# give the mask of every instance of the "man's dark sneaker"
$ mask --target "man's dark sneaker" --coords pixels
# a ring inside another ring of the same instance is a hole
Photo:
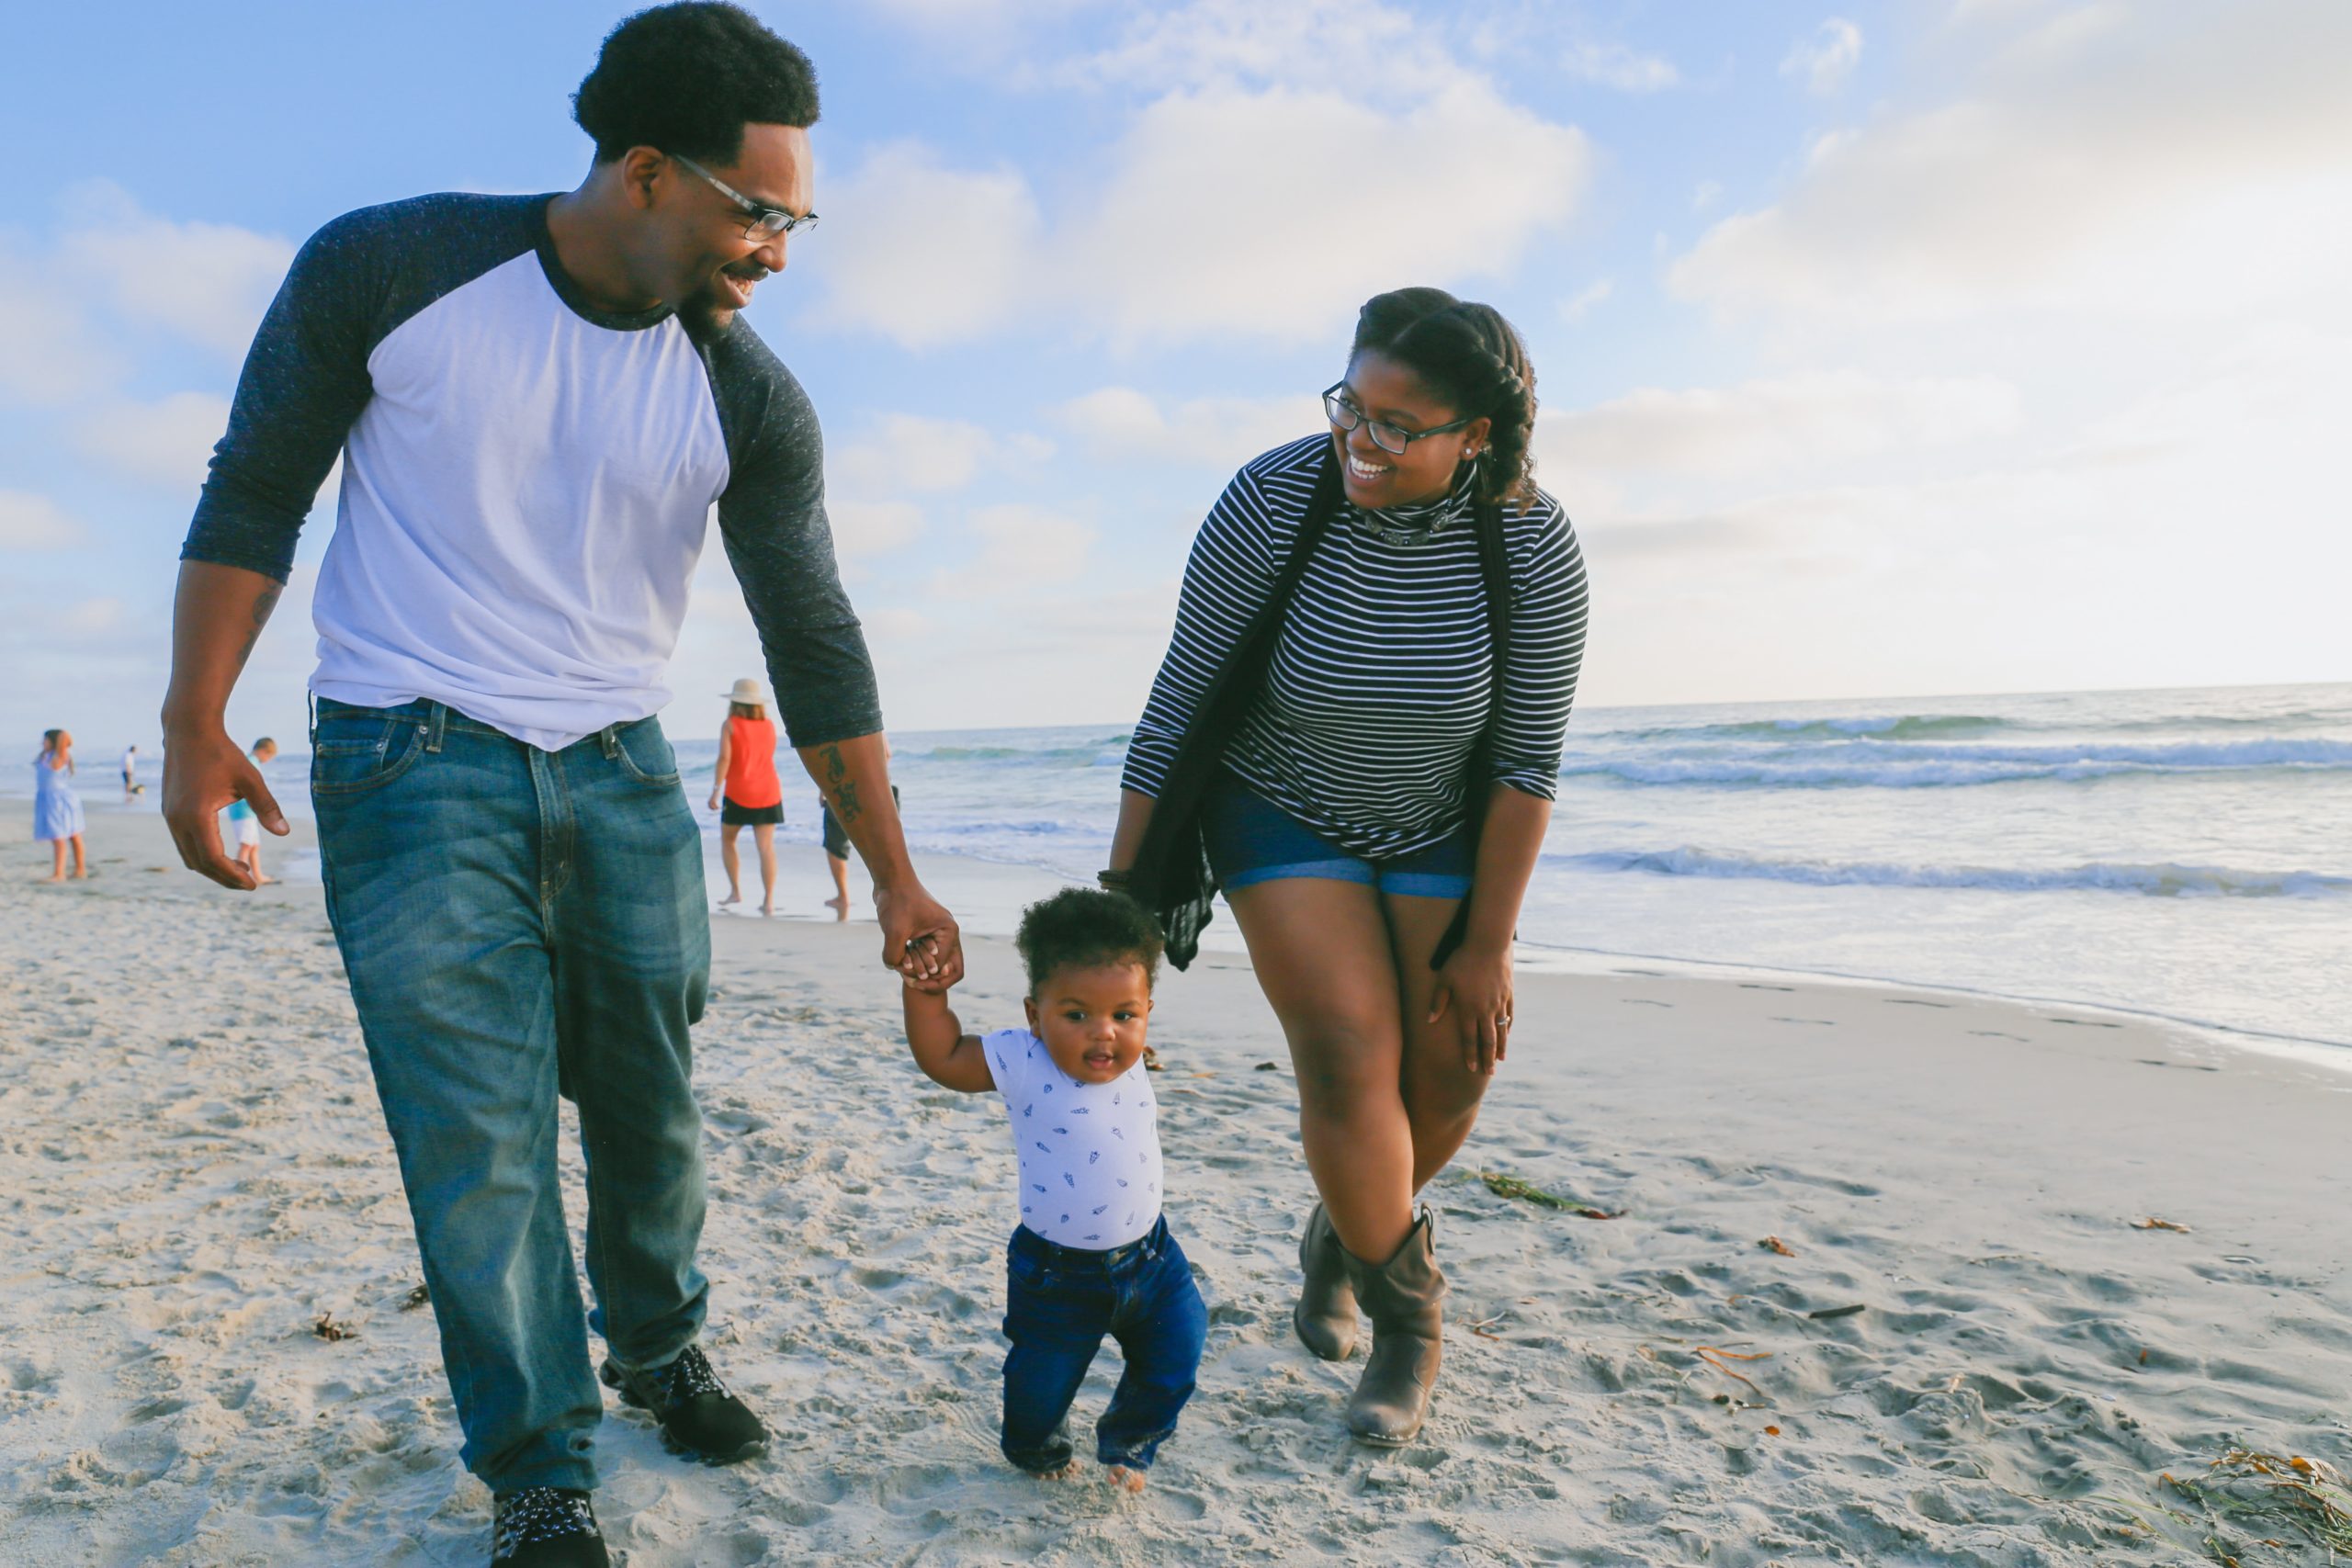
[[[600,1371],[602,1382],[618,1391],[626,1404],[652,1412],[668,1450],[713,1464],[730,1463],[753,1457],[765,1450],[769,1435],[756,1416],[718,1380],[700,1348],[691,1345],[668,1365],[647,1371],[628,1371],[607,1359]]]
[[[497,1495],[492,1568],[609,1568],[610,1559],[592,1508],[588,1492],[539,1485]]]

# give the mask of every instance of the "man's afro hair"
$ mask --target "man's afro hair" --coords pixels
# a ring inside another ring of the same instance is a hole
[[[739,158],[747,122],[809,127],[820,115],[815,70],[804,52],[769,30],[746,10],[721,0],[684,0],[634,13],[605,38],[595,66],[573,96],[573,118],[595,141],[597,162],[611,162],[639,144],[720,167]]]

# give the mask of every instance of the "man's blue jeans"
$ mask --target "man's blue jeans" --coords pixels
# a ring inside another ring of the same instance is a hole
[[[549,754],[430,701],[375,709],[321,700],[313,730],[312,790],[327,901],[404,1182],[470,1470],[498,1493],[531,1485],[594,1486],[592,1444],[603,1404],[585,1336],[590,1320],[623,1366],[660,1367],[695,1340],[705,1314],[706,1282],[694,1262],[705,1210],[699,1113],[691,1090],[689,1030],[705,1005],[709,937],[699,834],[657,721],[618,725]],[[587,1168],[586,1260],[596,1312],[585,1320],[557,1176],[558,1093],[577,1102]]]
[[[1161,1217],[1145,1238],[1104,1254],[1060,1247],[1018,1226],[1008,1246],[1008,1308],[1002,1330],[1012,1344],[1005,1362],[1001,1450],[1015,1466],[1038,1473],[1058,1470],[1073,1457],[1067,1414],[1106,1333],[1120,1344],[1125,1367],[1096,1429],[1098,1461],[1147,1470],[1193,1393],[1205,1339],[1208,1314],[1185,1257]]]

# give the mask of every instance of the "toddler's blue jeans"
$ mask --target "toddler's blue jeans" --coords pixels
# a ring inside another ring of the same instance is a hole
[[[1105,1252],[1071,1248],[1046,1241],[1024,1226],[1016,1228],[1008,1246],[1008,1307],[1003,1327],[1012,1346],[1005,1363],[1001,1450],[1014,1465],[1035,1473],[1058,1470],[1073,1457],[1067,1416],[1079,1388],[1106,1334],[1119,1344],[1126,1365],[1096,1429],[1099,1462],[1147,1470],[1193,1393],[1206,1336],[1207,1312],[1189,1265],[1162,1216],[1140,1240]]]
[[[321,700],[314,728],[311,783],[326,897],[403,1181],[470,1470],[498,1493],[532,1485],[594,1487],[593,1437],[604,1408],[586,1339],[591,1323],[624,1367],[661,1367],[695,1341],[705,1316],[706,1284],[694,1261],[706,1206],[699,1117],[690,1083],[689,1029],[705,1004],[709,947],[699,835],[658,722],[619,723],[555,752],[542,751],[432,701],[379,709]],[[558,1180],[558,1093],[577,1102],[586,1162],[586,1263],[596,1311],[585,1320]]]

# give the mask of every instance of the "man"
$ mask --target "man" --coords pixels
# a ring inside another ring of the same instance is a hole
[[[131,801],[141,791],[141,787],[137,781],[138,746],[134,743],[126,747],[120,761],[120,769],[126,803]]]
[[[718,1462],[759,1451],[766,1433],[697,1348],[707,1287],[694,1262],[705,1202],[688,1033],[705,1000],[709,939],[698,833],[655,714],[711,505],[760,635],[788,736],[874,874],[885,963],[928,982],[961,974],[957,926],[913,875],[890,795],[871,662],[837,574],[822,501],[819,426],[800,386],[736,315],[812,218],[809,139],[819,97],[807,57],[731,5],[690,3],[639,12],[611,33],[573,107],[597,149],[585,182],[558,197],[432,196],[345,215],[307,243],[257,334],[183,554],[166,728],[165,811],[187,864],[232,888],[254,879],[222,853],[213,814],[242,798],[278,834],[284,816],[221,723],[225,700],[287,578],[300,518],[339,451],[345,459],[338,524],[317,581],[312,786],[327,899],[406,1189],[470,1467],[497,1496],[494,1563],[606,1563],[589,1499],[601,1399],[585,1329],[605,1339],[602,1382],[653,1412],[672,1447]],[[587,1267],[596,1305],[583,1322],[556,1174],[556,1095],[577,1100],[588,1169]]]

